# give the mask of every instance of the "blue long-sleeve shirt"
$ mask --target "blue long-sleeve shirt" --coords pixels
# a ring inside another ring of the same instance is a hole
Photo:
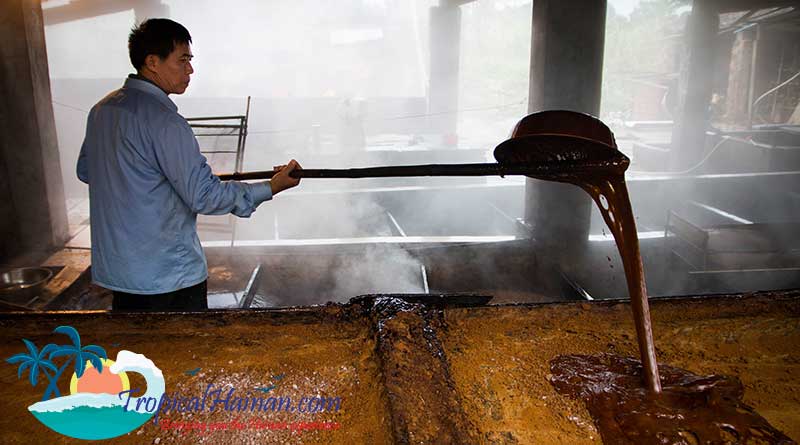
[[[111,93],[92,108],[88,118],[86,134],[77,164],[77,174],[80,180],[89,184],[93,282],[108,289],[139,294],[155,294],[169,292],[198,284],[207,278],[207,264],[196,230],[196,214],[233,214],[246,218],[263,202],[272,198],[269,182],[250,184],[238,182],[222,182],[211,171],[186,120],[178,114],[177,107],[159,87],[144,80],[128,78],[122,88]]]

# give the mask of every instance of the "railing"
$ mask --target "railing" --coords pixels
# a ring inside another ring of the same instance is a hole
[[[217,137],[224,136],[237,137],[236,150],[204,150],[201,143],[201,153],[207,154],[224,153],[235,154],[235,172],[241,172],[244,154],[247,132],[250,104],[250,98],[248,95],[245,115],[227,116],[195,117],[185,119],[189,122],[193,130],[200,129],[208,129],[213,130],[209,133],[203,132],[199,133],[195,130],[195,136],[199,138],[206,137]],[[235,121],[235,123],[210,123],[208,122]]]
[[[246,105],[245,115],[197,117],[192,117],[186,119],[198,140],[200,147],[200,152],[204,154],[230,154],[235,155],[235,165],[234,169],[237,173],[242,171],[249,116],[250,103],[251,99],[248,95]],[[200,139],[207,137],[236,137],[236,144],[235,149],[204,149]],[[228,223],[215,223],[205,222],[201,225],[207,229],[223,229],[231,232],[231,245],[236,238],[236,216],[228,215]],[[224,123],[221,121],[229,121]]]

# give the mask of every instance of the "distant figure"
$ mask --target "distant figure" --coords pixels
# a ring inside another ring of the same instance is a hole
[[[288,175],[300,166],[292,159],[288,165],[275,167],[276,173],[272,180],[258,183],[222,182],[212,172],[200,150],[192,129],[169,98],[168,94],[182,94],[188,86],[193,72],[190,34],[182,25],[167,19],[150,19],[135,27],[129,35],[129,57],[137,73],[129,75],[121,89],[112,92],[93,107],[88,117],[86,133],[77,164],[78,178],[89,185],[91,219],[92,277],[96,284],[113,290],[113,310],[159,310],[168,311],[207,309],[207,262],[196,231],[197,214],[233,214],[247,218],[262,203],[281,191],[296,186],[300,181]]]
[[[798,103],[795,109],[789,119],[787,123],[791,125],[800,125],[800,103]]]
[[[662,111],[669,119],[675,119],[675,112],[678,106],[678,83],[677,79],[668,79],[665,91],[660,103]]]
[[[337,112],[339,119],[338,133],[340,149],[345,152],[352,151],[363,151],[366,145],[363,121],[366,105],[364,100],[359,98],[347,98],[342,101],[339,106]]]

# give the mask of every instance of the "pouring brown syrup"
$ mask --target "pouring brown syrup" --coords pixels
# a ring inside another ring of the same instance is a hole
[[[598,206],[605,222],[612,232],[622,259],[631,303],[646,386],[652,393],[659,394],[661,389],[642,262],[640,254],[637,233],[624,176],[625,171],[629,165],[629,159],[618,150],[613,134],[601,121],[589,115],[568,111],[555,110],[532,114],[521,120],[513,131],[511,138],[497,147],[494,154],[500,164],[554,164],[570,162],[591,167],[562,171],[545,171],[530,176],[541,179],[569,183],[579,186],[589,194]]]
[[[641,361],[609,354],[598,356],[565,355],[551,361],[552,383],[559,392],[584,400],[605,444],[675,444],[686,445],[738,443],[743,444],[793,444],[792,440],[776,429],[742,401],[743,386],[737,379],[720,376],[697,376],[685,370],[664,365],[660,376],[656,358],[646,288],[636,229],[624,176],[630,160],[618,151],[613,135],[603,123],[589,116],[563,111],[552,111],[528,116],[519,123],[511,139],[498,146],[494,155],[501,164],[523,163],[574,162],[591,167],[532,175],[541,179],[571,183],[580,187],[592,197],[613,234],[623,262],[635,323]],[[643,374],[646,387],[641,386]]]

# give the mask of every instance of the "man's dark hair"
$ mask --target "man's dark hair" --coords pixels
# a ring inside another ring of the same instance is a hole
[[[156,55],[165,60],[175,48],[176,44],[191,43],[191,37],[187,29],[179,23],[168,19],[154,18],[145,21],[132,29],[128,39],[128,46],[130,59],[133,66],[137,71],[144,66],[146,57],[151,54]]]

